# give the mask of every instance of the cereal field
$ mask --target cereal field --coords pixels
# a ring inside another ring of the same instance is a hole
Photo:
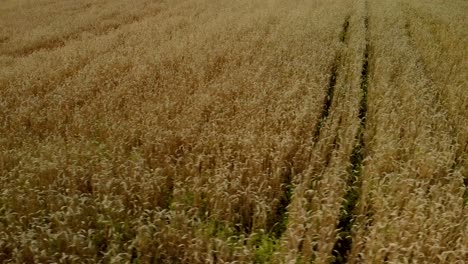
[[[0,0],[0,263],[467,263],[468,253],[468,1],[462,0],[23,0]]]

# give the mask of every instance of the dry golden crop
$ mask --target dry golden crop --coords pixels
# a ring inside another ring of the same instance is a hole
[[[0,2],[0,263],[465,263],[468,259],[468,81],[467,1],[461,0],[228,0],[4,0]]]

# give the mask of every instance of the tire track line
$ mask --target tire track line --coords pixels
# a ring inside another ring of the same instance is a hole
[[[338,238],[333,248],[332,254],[334,258],[331,263],[346,263],[353,243],[352,236],[352,228],[357,217],[355,210],[361,191],[361,183],[362,167],[365,154],[365,147],[364,132],[366,128],[368,102],[367,93],[368,95],[369,75],[370,46],[368,24],[369,26],[369,18],[367,5],[366,1],[365,9],[366,14],[364,19],[365,33],[365,48],[363,56],[363,61],[361,73],[361,81],[360,86],[362,94],[359,109],[358,117],[360,123],[356,137],[356,142],[350,158],[349,176],[347,180],[347,189],[342,206],[337,227],[338,231]]]
[[[325,98],[324,96],[322,111],[317,123],[312,137],[313,143],[314,148],[316,148],[321,136],[322,129],[327,121],[330,114],[331,109],[333,102],[335,91],[336,86],[339,75],[339,67],[342,63],[343,52],[340,47],[340,49],[335,56],[335,57],[332,63],[330,71],[330,75],[326,89]],[[348,31],[350,24],[350,15],[347,15],[342,25],[342,29],[338,36],[339,42],[343,45],[347,45],[348,37]],[[328,152],[325,158],[324,164],[324,168],[328,167],[333,155],[332,154],[338,145],[338,134],[333,136],[332,146],[326,151]],[[301,253],[306,245],[304,245],[304,239],[301,239],[298,248]],[[342,122],[342,118],[340,116],[338,123],[338,127]],[[305,227],[304,234],[308,232],[309,228]]]
[[[267,229],[275,239],[280,239],[285,231],[287,230],[288,214],[288,207],[291,202],[294,191],[293,181],[294,175],[300,172],[295,170],[294,157],[294,151],[286,156],[288,156],[284,162],[284,166],[281,173],[282,182],[281,187],[283,194],[280,198],[278,205],[269,216],[267,222]],[[338,77],[339,68],[343,52],[339,50],[335,56],[331,65],[330,75],[326,89],[326,93],[324,98],[322,110],[319,120],[316,125],[313,136],[313,144],[317,143],[320,136],[321,129],[327,121],[333,101],[334,93]],[[338,36],[339,42],[342,44],[346,44],[348,32],[350,16],[348,15],[343,23],[342,28]],[[335,136],[332,149],[327,157],[328,161],[326,163],[328,164],[331,157],[331,151],[335,148],[337,141],[337,136]]]
[[[331,106],[333,102],[334,94],[337,80],[338,76],[338,67],[340,64],[342,53],[339,51],[335,57],[331,67],[329,81],[328,79],[328,84],[326,90],[326,94],[324,98],[324,101],[321,115],[315,129],[313,137],[315,143],[320,136],[321,130],[325,123],[329,115]],[[342,29],[339,36],[340,42],[345,44],[349,25],[349,21],[350,17],[348,16],[343,24]]]

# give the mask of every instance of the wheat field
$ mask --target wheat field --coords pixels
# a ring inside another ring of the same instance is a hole
[[[468,1],[461,0],[34,0],[0,0],[0,263],[468,263]]]

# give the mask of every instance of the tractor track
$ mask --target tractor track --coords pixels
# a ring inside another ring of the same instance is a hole
[[[366,128],[368,103],[369,68],[370,52],[369,29],[368,30],[369,20],[366,2],[366,14],[364,18],[365,34],[365,47],[362,66],[360,87],[362,96],[359,105],[359,111],[358,115],[359,121],[359,126],[354,145],[350,158],[349,175],[346,183],[347,187],[340,213],[339,220],[337,227],[338,231],[338,238],[334,245],[332,253],[333,257],[332,263],[347,263],[349,254],[353,243],[352,230],[357,218],[356,209],[361,190],[361,180],[363,162],[365,155],[365,145],[364,132]]]
[[[293,182],[294,175],[301,172],[295,170],[294,162],[292,156],[290,156],[285,163],[282,173],[282,177],[283,181],[281,185],[282,191],[284,193],[280,198],[277,207],[268,218],[268,229],[274,238],[279,239],[286,230],[286,224],[288,220],[288,207],[292,200],[292,196],[294,191]],[[331,65],[330,74],[326,88],[326,93],[323,102],[321,114],[315,128],[313,135],[313,143],[316,144],[319,139],[322,127],[323,127],[330,113],[330,109],[332,105],[336,85],[339,72],[339,67],[341,63],[342,51],[338,51]],[[344,21],[338,37],[340,43],[346,44],[349,25],[350,16],[347,16]],[[334,149],[338,138],[335,137],[333,147]],[[327,159],[331,159],[331,151],[327,158]]]
[[[322,109],[320,117],[315,129],[313,137],[315,143],[320,136],[322,128],[324,125],[330,113],[330,109],[332,105],[338,76],[339,72],[339,67],[341,60],[342,52],[338,51],[333,61],[330,71],[330,75],[327,86]],[[349,21],[350,17],[348,16],[343,24],[342,29],[339,36],[340,43],[346,44],[346,39],[348,31],[349,25]]]
[[[343,51],[339,50],[336,54],[331,65],[329,79],[326,87],[325,96],[323,100],[323,104],[321,113],[314,130],[312,137],[314,148],[316,148],[317,144],[320,140],[322,129],[325,125],[330,114],[333,102],[335,91],[336,86],[339,75],[339,71],[342,61]],[[343,45],[347,45],[348,37],[348,31],[350,24],[350,15],[348,15],[343,22],[341,31],[338,36],[339,42]],[[333,151],[337,149],[338,143],[338,134],[335,134],[331,143],[331,147],[327,151],[323,165],[324,169],[328,167],[331,161]],[[298,248],[299,252],[302,252],[305,246],[302,238],[299,243]],[[338,126],[342,123],[342,117],[339,117]],[[306,227],[304,233],[307,233],[308,227]],[[317,250],[316,246],[314,246],[313,251]]]

